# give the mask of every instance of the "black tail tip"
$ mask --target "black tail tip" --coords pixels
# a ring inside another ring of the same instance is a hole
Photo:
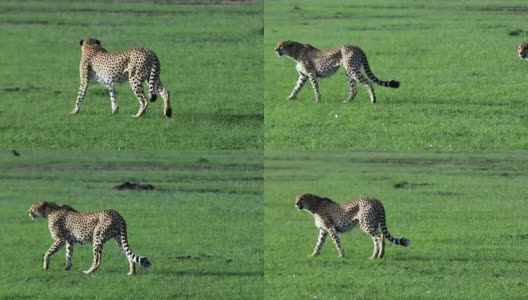
[[[400,245],[404,246],[405,247],[409,246],[410,244],[410,240],[409,240],[405,238],[401,238],[400,241]]]
[[[150,102],[155,102],[157,98],[157,94],[152,94],[150,97]]]
[[[142,257],[140,260],[140,265],[144,267],[145,269],[149,269],[151,266],[151,264],[146,257]]]
[[[394,88],[399,88],[400,86],[400,82],[398,81],[393,80],[389,81],[389,87]]]
[[[172,116],[172,108],[168,108],[165,112],[165,117],[167,118],[171,118]]]

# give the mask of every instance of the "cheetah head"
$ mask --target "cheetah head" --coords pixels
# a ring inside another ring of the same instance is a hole
[[[291,56],[294,50],[302,46],[303,45],[299,43],[294,41],[281,41],[283,42],[279,42],[274,50],[277,55],[280,56],[284,55]]]
[[[528,59],[528,42],[520,44],[517,48],[518,53],[521,59]]]
[[[56,204],[56,203],[44,201],[38,201],[33,204],[28,211],[28,214],[33,220],[38,217],[47,218],[50,212],[60,209],[67,208],[65,209],[71,208],[72,211],[73,209],[72,207],[66,206]]]
[[[321,199],[321,198],[315,195],[307,193],[303,194],[301,194],[296,196],[296,201],[295,205],[297,209],[302,210],[312,211],[313,209],[317,207]]]
[[[85,38],[87,39],[80,40],[80,46],[83,47],[99,47],[101,46],[101,42],[98,40],[94,38]]]
[[[49,211],[48,204],[48,202],[42,201],[38,201],[33,204],[28,211],[28,215],[34,220],[36,218],[41,217],[46,218]]]

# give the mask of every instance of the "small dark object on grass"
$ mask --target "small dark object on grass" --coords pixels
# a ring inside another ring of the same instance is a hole
[[[186,255],[182,256],[172,256],[168,257],[171,259],[182,260],[201,260],[207,257],[201,257],[188,255],[184,256]]]
[[[519,29],[511,31],[509,33],[510,36],[520,36],[523,32],[523,30],[522,29]]]
[[[127,181],[122,184],[114,186],[113,189],[122,190],[153,190],[154,188],[154,186],[150,184],[132,183],[134,182],[132,182]]]
[[[16,156],[20,156],[20,153],[15,150],[12,150],[12,154]]]

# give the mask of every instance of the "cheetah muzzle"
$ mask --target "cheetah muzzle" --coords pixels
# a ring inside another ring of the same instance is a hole
[[[519,45],[518,44],[517,50],[519,57],[523,60],[527,59],[528,55],[528,42],[524,43],[523,43]]]

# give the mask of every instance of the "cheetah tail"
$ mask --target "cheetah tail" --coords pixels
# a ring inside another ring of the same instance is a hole
[[[152,67],[150,71],[150,75],[148,81],[148,92],[149,98],[151,102],[155,102],[157,98],[157,91],[160,73],[160,64],[158,59],[156,58]]]
[[[370,68],[370,67],[367,60],[366,59],[363,65],[366,74],[372,81],[381,86],[393,88],[399,88],[400,86],[400,82],[395,80],[385,81],[381,80],[375,76]]]
[[[386,225],[385,219],[384,215],[381,221],[380,220],[380,225],[382,232],[386,239],[387,239],[392,243],[398,245],[400,245],[406,247],[410,245],[410,240],[407,239],[403,237],[399,238],[394,238],[389,232]]]
[[[127,233],[125,224],[123,224],[121,228],[121,230],[120,237],[122,250],[128,259],[133,262],[139,264],[146,269],[150,268],[151,264],[147,258],[142,256],[135,255],[132,251],[128,244]]]

